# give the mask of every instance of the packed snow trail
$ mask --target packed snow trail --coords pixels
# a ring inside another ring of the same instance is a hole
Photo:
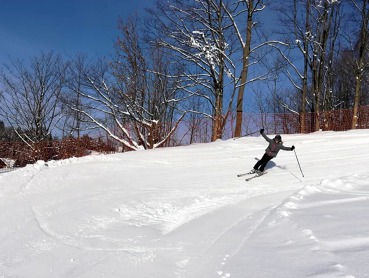
[[[369,174],[366,168],[369,161],[366,151],[369,146],[369,130],[345,132],[323,132],[305,135],[281,135],[288,145],[295,145],[306,178],[302,177],[293,152],[282,152],[268,164],[268,175],[246,182],[235,175],[251,170],[256,158],[262,157],[266,144],[262,137],[253,137],[173,148],[109,155],[99,155],[60,161],[40,162],[17,171],[0,175],[0,225],[0,276],[9,277],[149,277],[154,273],[160,278],[215,277],[364,277],[369,270],[364,258],[369,256],[369,224],[363,223],[369,209]]]

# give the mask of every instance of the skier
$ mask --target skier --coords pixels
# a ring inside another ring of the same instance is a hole
[[[260,133],[269,144],[269,145],[265,151],[265,153],[261,159],[257,162],[253,168],[250,173],[257,173],[258,175],[262,175],[265,167],[270,160],[277,156],[278,153],[280,149],[284,150],[292,151],[296,148],[294,146],[290,147],[287,147],[283,146],[283,144],[282,139],[280,135],[276,135],[273,139],[271,139],[267,136],[264,133],[264,129],[260,129]]]

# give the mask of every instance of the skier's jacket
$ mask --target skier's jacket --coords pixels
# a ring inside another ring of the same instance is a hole
[[[277,143],[275,140],[270,138],[266,136],[264,132],[261,134],[268,143],[269,141],[269,145],[265,151],[268,156],[272,157],[276,157],[278,153],[281,149],[290,151],[291,149],[292,148],[283,146],[283,142],[281,142]]]

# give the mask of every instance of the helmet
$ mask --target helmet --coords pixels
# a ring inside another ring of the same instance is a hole
[[[277,141],[282,142],[282,140],[281,135],[277,134],[274,139]]]

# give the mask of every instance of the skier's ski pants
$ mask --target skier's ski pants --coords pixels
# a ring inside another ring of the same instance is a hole
[[[265,167],[269,161],[274,157],[267,155],[267,153],[265,153],[261,159],[262,160],[260,160],[255,164],[254,169],[263,172]]]

